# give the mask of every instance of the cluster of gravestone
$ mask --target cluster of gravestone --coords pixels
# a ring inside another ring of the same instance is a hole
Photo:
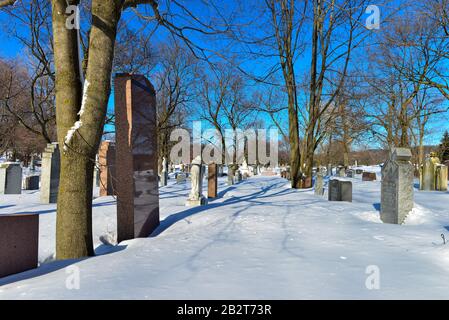
[[[440,161],[436,154],[436,153],[431,152],[425,159],[423,164],[420,169],[420,190],[435,191],[447,191],[448,175],[449,174],[447,165],[440,163]]]
[[[382,167],[381,173],[382,177],[381,182],[381,207],[380,218],[385,223],[402,224],[407,216],[413,208],[413,188],[414,168],[411,162],[412,155],[410,149],[404,148],[394,148],[389,157]],[[376,180],[376,174],[373,172],[367,172],[360,169],[350,170],[346,170],[342,167],[337,167],[337,177],[331,178],[328,184],[328,201],[347,201],[352,202],[352,182],[342,177],[353,178],[355,174],[362,175],[362,181],[372,181]],[[420,171],[420,190],[428,190],[447,191],[448,171],[447,166],[441,163],[433,152],[426,159]],[[316,175],[315,182],[315,195],[324,196],[324,173],[319,169]]]

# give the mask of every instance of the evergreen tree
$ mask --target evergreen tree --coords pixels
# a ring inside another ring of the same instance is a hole
[[[440,148],[440,159],[442,162],[448,160],[449,160],[449,132],[446,130],[441,141]]]

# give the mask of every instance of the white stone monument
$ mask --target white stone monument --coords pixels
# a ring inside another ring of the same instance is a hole
[[[202,160],[200,156],[197,156],[192,162],[190,174],[191,180],[191,191],[187,200],[186,206],[197,206],[207,204],[207,198],[204,197],[202,193],[202,187],[204,172],[202,164]]]

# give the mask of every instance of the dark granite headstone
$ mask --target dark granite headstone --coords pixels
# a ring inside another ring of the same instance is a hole
[[[217,196],[217,164],[213,163],[208,165],[208,198],[216,198]]]
[[[37,268],[38,262],[38,246],[39,224],[39,215],[35,214],[17,215],[0,215],[0,278],[32,269]]]
[[[115,80],[115,91],[116,139],[116,174],[118,182],[116,186],[117,194],[117,236],[118,242],[139,237],[148,237],[159,225],[159,202],[157,145],[156,98],[154,89],[150,82],[142,75],[128,74],[117,74]]]

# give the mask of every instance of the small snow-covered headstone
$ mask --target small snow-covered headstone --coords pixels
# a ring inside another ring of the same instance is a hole
[[[385,163],[382,169],[381,198],[381,220],[385,223],[402,224],[413,207],[413,166],[410,161],[412,155],[410,149],[404,148],[395,148],[390,157]]]
[[[340,179],[332,179],[329,181],[328,200],[329,201],[343,201],[352,202],[352,183],[353,182]]]
[[[191,169],[191,191],[187,200],[186,203],[187,206],[195,206],[207,204],[207,199],[203,197],[202,192],[202,184],[204,172],[202,162],[201,156],[197,156],[192,162]]]

